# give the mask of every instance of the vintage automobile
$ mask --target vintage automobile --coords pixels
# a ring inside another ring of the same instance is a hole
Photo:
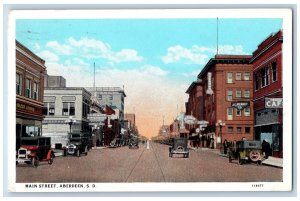
[[[51,138],[49,137],[45,137],[39,136],[37,137],[25,137],[21,139],[21,145],[17,152],[17,155],[16,164],[22,164],[27,163],[25,164],[30,164],[34,167],[38,166],[40,161],[47,161],[50,166],[53,162],[55,156],[53,151],[51,148]]]
[[[169,157],[173,157],[173,154],[183,154],[184,159],[189,157],[189,150],[187,146],[188,142],[188,139],[184,137],[179,137],[181,138],[173,138],[170,140],[170,144],[171,144],[169,148]]]
[[[250,141],[245,140],[241,141],[237,141],[237,142],[230,145],[228,155],[229,161],[231,164],[232,160],[238,160],[238,163],[241,165],[247,162],[254,162],[261,166],[263,158],[261,143],[260,141]]]
[[[138,142],[139,140],[137,136],[132,136],[129,141],[129,149],[135,148],[139,148]]]
[[[89,140],[88,138],[84,133],[80,132],[74,132],[72,133],[71,133],[69,138],[69,142],[65,148],[64,155],[76,155],[78,158],[83,152],[86,156],[88,153]]]

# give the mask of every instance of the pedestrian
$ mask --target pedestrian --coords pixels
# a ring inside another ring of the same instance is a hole
[[[262,145],[262,151],[266,159],[268,159],[268,158],[271,154],[271,148],[269,142],[268,142],[265,140],[263,140]]]
[[[224,154],[227,155],[228,144],[227,139],[225,139],[223,145],[224,150]]]

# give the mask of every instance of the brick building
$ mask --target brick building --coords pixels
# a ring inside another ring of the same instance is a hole
[[[42,112],[43,104],[44,82],[44,76],[46,73],[45,61],[33,53],[27,48],[23,45],[20,42],[16,41],[16,148],[18,149],[20,145],[22,137],[37,136],[42,135],[42,124],[43,116]]]
[[[283,91],[282,82],[282,53],[283,33],[281,30],[276,33],[271,35],[264,40],[257,48],[253,53],[253,57],[250,61],[253,66],[253,70],[254,80],[253,84],[254,92],[253,97],[255,120],[254,129],[255,127],[255,138],[258,140],[267,140],[271,145],[273,153],[276,156],[282,157],[282,108],[278,107],[270,108],[265,107],[265,98],[282,98]]]
[[[186,93],[189,94],[188,102],[186,104],[186,114],[194,116],[198,121],[201,120],[203,120],[203,105],[204,101],[203,96],[203,85],[202,80],[197,80],[199,81],[192,82],[192,83],[187,90]]]
[[[243,137],[249,140],[253,139],[253,121],[254,117],[252,97],[253,99],[253,86],[252,65],[248,63],[252,55],[216,55],[215,58],[210,59],[209,61],[197,77],[202,80],[204,89],[203,100],[204,98],[203,111],[203,119],[209,122],[207,127],[203,133],[208,141],[211,147],[216,147],[216,145],[222,142],[226,139],[230,141],[239,140]],[[221,129],[217,124],[220,120],[224,124]]]

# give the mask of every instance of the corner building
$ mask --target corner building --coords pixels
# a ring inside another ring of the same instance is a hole
[[[18,149],[20,145],[21,141],[23,137],[34,137],[42,135],[42,124],[43,116],[42,111],[43,105],[44,83],[44,77],[46,73],[45,61],[36,55],[23,45],[20,42],[16,41],[16,149]]]
[[[282,107],[278,107],[268,108],[265,103],[265,98],[277,98],[282,99],[283,95],[282,76],[282,52],[283,34],[282,29],[276,33],[272,34],[263,41],[257,48],[253,53],[253,57],[250,61],[253,66],[253,70],[254,80],[253,84],[254,90],[254,94],[253,101],[254,105],[255,121],[254,127],[255,131],[255,139],[260,140],[265,140],[269,142],[271,146],[273,156],[282,157],[282,153],[283,117],[283,111]]]
[[[210,59],[198,76],[198,79],[201,79],[203,84],[203,97],[204,101],[203,110],[203,114],[204,120],[209,122],[207,128],[201,133],[209,139],[210,148],[214,148],[225,140],[229,141],[240,140],[244,137],[248,140],[252,140],[254,138],[253,129],[253,120],[254,116],[252,99],[253,97],[253,84],[252,65],[248,63],[252,56],[250,55],[216,55],[215,58]],[[216,125],[220,120],[221,121],[226,124],[221,127]],[[244,104],[244,107],[239,109],[235,106]]]

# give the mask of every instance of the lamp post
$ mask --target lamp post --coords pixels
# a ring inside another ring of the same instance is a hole
[[[69,124],[70,128],[70,134],[71,132],[71,128],[74,123],[76,123],[76,119],[75,121],[72,116],[69,116],[69,119],[65,121],[65,123]]]
[[[219,136],[220,134],[220,142],[222,145],[222,127],[224,127],[226,125],[224,121],[223,123],[222,120],[219,120],[217,124],[216,122],[216,127],[219,127],[220,131]]]

